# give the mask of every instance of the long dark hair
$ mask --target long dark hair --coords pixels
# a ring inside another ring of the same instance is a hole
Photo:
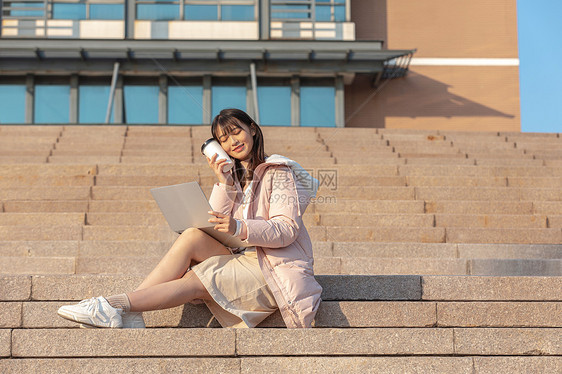
[[[238,123],[242,123],[249,127],[250,132],[254,129],[253,142],[253,146],[251,152],[251,158],[247,170],[241,165],[240,160],[233,158],[235,163],[234,168],[234,173],[242,188],[253,179],[254,170],[259,164],[263,163],[268,156],[265,152],[264,147],[264,139],[262,131],[255,121],[246,113],[240,109],[231,108],[227,109],[223,109],[214,119],[211,126],[211,131],[212,137],[220,143],[217,134],[219,127],[223,135],[231,133],[236,128],[242,128]]]

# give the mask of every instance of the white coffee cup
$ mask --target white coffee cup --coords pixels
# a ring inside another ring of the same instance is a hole
[[[210,159],[216,154],[218,154],[217,158],[215,162],[221,159],[226,159],[227,161],[223,166],[223,173],[231,170],[234,165],[234,163],[218,142],[213,138],[209,138],[211,139],[206,140],[201,147],[201,152]]]

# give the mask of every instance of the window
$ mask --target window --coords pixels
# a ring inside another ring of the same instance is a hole
[[[218,85],[212,87],[212,117],[213,117],[220,113],[221,110],[227,108],[237,108],[246,111],[246,86],[236,86]]]
[[[231,21],[251,21],[255,20],[255,11],[253,5],[222,5],[221,10],[221,19]]]
[[[110,86],[96,85],[79,85],[79,123],[105,123],[105,119],[110,92]],[[110,121],[112,123],[113,116],[113,106]]]
[[[0,84],[0,123],[25,123],[25,111],[26,89],[26,85],[10,84]]]
[[[288,84],[284,86],[280,85],[276,86],[272,85],[258,85],[258,102],[261,125],[266,125],[291,126],[291,88]]]
[[[53,10],[53,14],[52,19],[68,19],[81,20],[86,19],[86,4],[82,3],[54,3],[52,8]]]
[[[124,4],[90,4],[90,9],[89,18],[99,20],[124,20]]]
[[[137,1],[137,19],[142,20],[175,20],[180,19],[180,10],[179,3],[171,1],[167,2],[162,1],[156,3],[147,1],[143,2]]]
[[[34,103],[35,123],[69,123],[69,117],[70,85],[46,84],[37,84],[35,87],[35,98]]]
[[[168,123],[173,124],[203,124],[203,111],[202,107],[203,97],[203,90],[202,86],[185,85],[187,86],[169,86],[168,91]]]
[[[184,16],[186,20],[218,20],[218,7],[215,5],[186,5],[185,8],[185,16]]]
[[[300,104],[301,126],[322,126],[335,127],[335,86],[322,86],[302,85],[300,89]]]
[[[158,123],[159,117],[158,99],[159,91],[159,87],[155,85],[125,85],[124,90],[124,113],[125,123],[134,123],[141,124]]]
[[[305,20],[313,20],[320,22],[346,22],[346,17],[345,0],[295,0],[291,1],[272,1],[271,10],[271,18],[274,20],[296,21]]]
[[[38,0],[39,1],[19,2],[5,2],[2,4],[3,12],[2,16],[8,16],[8,18],[21,17],[44,17],[46,9],[44,1]]]

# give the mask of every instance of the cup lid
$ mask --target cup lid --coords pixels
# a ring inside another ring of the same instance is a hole
[[[215,140],[214,138],[210,138],[204,142],[201,147],[201,153],[204,154],[204,150],[207,145],[211,142]]]

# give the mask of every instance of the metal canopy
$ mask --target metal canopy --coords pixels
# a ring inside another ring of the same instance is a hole
[[[40,65],[53,65],[57,62],[62,63],[75,61],[76,69],[85,64],[91,69],[97,62],[104,66],[109,60],[113,61],[120,60],[125,62],[122,68],[127,69],[127,62],[144,65],[143,61],[157,60],[172,69],[188,66],[193,69],[198,64],[212,71],[223,69],[237,71],[239,66],[248,66],[246,62],[256,62],[258,69],[263,71],[263,66],[274,67],[275,72],[283,72],[283,64],[288,62],[287,69],[292,69],[312,71],[316,70],[324,72],[330,69],[349,73],[358,72],[380,72],[384,62],[403,56],[412,54],[415,50],[383,50],[381,41],[244,41],[240,40],[230,41],[208,40],[185,41],[165,40],[73,40],[2,39],[0,43],[0,69],[5,72],[20,68],[40,68]]]

